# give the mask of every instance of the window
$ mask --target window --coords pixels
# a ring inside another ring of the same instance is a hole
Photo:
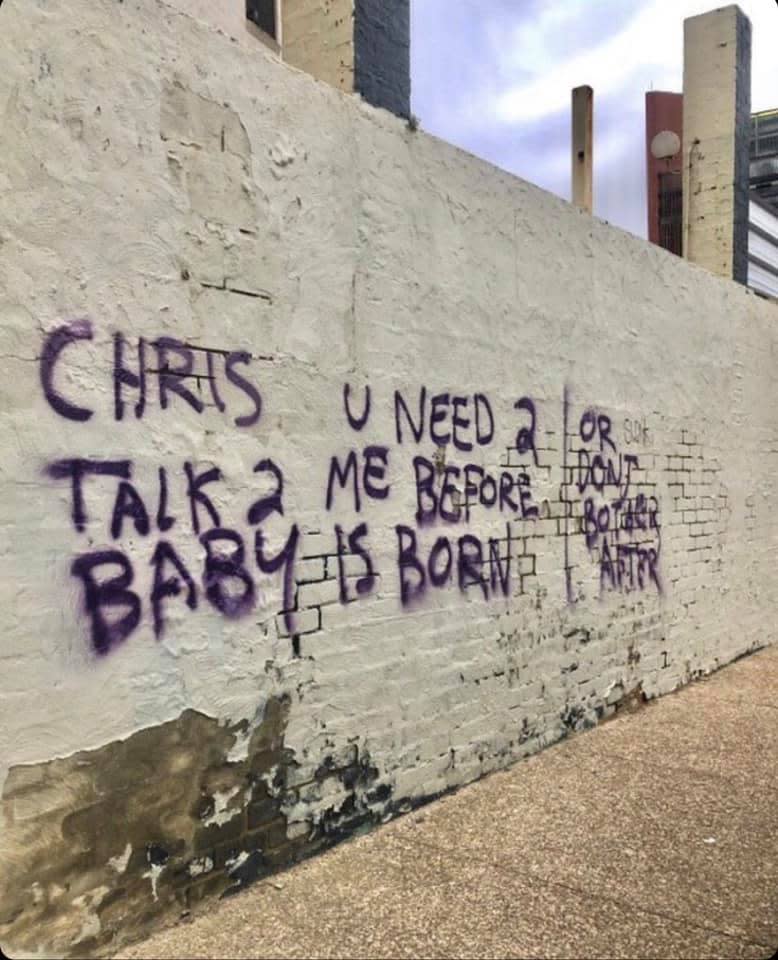
[[[765,157],[778,155],[778,111],[768,111],[763,113],[752,116],[751,144],[751,160]]]
[[[280,44],[280,18],[279,14],[280,0],[246,0],[246,16],[252,23],[276,42]]]
[[[682,175],[678,173],[662,173],[659,178],[659,245],[665,249],[678,255],[682,256]]]

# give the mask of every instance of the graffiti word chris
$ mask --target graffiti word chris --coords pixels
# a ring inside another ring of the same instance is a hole
[[[167,410],[175,401],[201,414],[206,407],[214,407],[224,414],[235,402],[241,405],[232,418],[236,427],[245,428],[255,425],[260,419],[262,404],[259,389],[243,375],[253,358],[246,351],[229,351],[200,347],[165,336],[150,342],[141,337],[131,342],[118,331],[113,338],[112,372],[113,388],[113,418],[119,422],[129,415],[141,420],[154,397],[162,410]],[[88,422],[96,412],[86,404],[88,398],[66,395],[57,384],[61,369],[67,365],[68,357],[79,345],[94,339],[91,321],[83,319],[59,327],[46,337],[40,360],[41,385],[47,402],[63,418],[77,422]]]

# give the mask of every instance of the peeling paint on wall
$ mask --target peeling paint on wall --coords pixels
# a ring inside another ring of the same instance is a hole
[[[44,930],[48,950],[58,955],[103,953],[118,941],[139,935],[154,914],[175,916],[190,909],[206,896],[232,892],[330,841],[335,830],[349,832],[352,822],[379,819],[373,809],[378,801],[367,788],[377,780],[377,771],[367,776],[355,750],[344,768],[331,759],[307,785],[299,775],[294,755],[283,745],[290,701],[283,699],[267,703],[262,722],[252,730],[245,760],[230,761],[230,749],[246,732],[245,725],[227,727],[190,710],[175,720],[98,749],[41,765],[11,768],[4,787],[1,804],[4,827],[4,863],[13,865],[1,892],[0,941],[22,951],[36,952]],[[291,811],[300,814],[300,791],[320,788],[335,783],[332,803],[317,820],[300,821],[306,830],[288,836]]]

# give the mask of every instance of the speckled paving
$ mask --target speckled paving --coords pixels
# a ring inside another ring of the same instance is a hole
[[[129,958],[571,957],[768,958],[778,946],[778,803],[774,794],[778,770],[778,649],[772,648],[736,663],[708,679],[570,739],[542,753],[269,880],[232,899],[206,905],[204,911],[120,954]]]

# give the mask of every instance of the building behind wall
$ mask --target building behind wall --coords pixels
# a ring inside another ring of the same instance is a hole
[[[166,0],[184,12],[220,29],[240,42],[251,45],[260,41],[287,63],[305,71],[345,92],[358,94],[374,106],[386,109],[402,117],[410,116],[410,0],[325,0]]]
[[[752,114],[749,147],[749,219],[747,240],[748,258],[747,286],[761,294],[778,298],[778,109]],[[680,138],[682,133],[683,94],[670,92],[651,92],[646,94],[647,237],[652,242],[677,255],[682,257],[682,146],[674,156],[656,158],[650,149],[654,138],[665,132],[674,133]]]
[[[647,93],[645,101],[648,228],[648,240],[678,255],[682,255],[682,149],[669,156],[656,157],[652,149],[655,139],[665,133],[674,134],[680,144],[683,127],[683,98],[681,94],[657,91]]]
[[[750,72],[750,24],[737,7],[727,7],[690,19],[685,22],[685,92],[651,92],[646,94],[646,152],[648,239],[657,245],[743,283],[762,295],[778,297],[778,109],[744,115]],[[689,214],[686,238],[684,234],[684,206]],[[684,175],[688,186],[689,196],[684,196]]]
[[[753,199],[761,200],[778,215],[778,108],[757,113],[752,116],[750,147],[750,183]]]
[[[778,298],[778,108],[754,114],[752,118],[750,145],[750,169],[748,267],[748,285],[759,292]]]
[[[683,26],[684,41],[683,54],[683,253],[685,258],[721,277],[745,284],[747,276],[748,197],[747,192],[751,72],[751,23],[737,5],[731,5],[685,19]]]

